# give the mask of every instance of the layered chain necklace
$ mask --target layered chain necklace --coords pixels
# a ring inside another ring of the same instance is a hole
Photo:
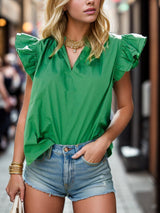
[[[72,40],[67,37],[66,36],[65,44],[66,46],[72,48],[73,49],[73,53],[76,53],[78,48],[80,48],[84,46],[85,45],[85,41],[83,37],[80,41],[78,41]]]

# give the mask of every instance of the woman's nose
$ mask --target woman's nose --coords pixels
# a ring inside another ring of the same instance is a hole
[[[93,4],[95,0],[87,0],[87,4]]]

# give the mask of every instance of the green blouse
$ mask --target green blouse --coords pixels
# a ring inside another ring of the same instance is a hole
[[[119,80],[123,76],[125,72],[130,70],[138,65],[140,55],[146,43],[147,37],[137,34],[128,34],[118,35],[110,32],[108,41],[104,45],[105,49],[97,60],[94,56],[91,64],[87,59],[91,49],[89,42],[87,42],[80,54],[73,67],[71,68],[65,45],[51,58],[50,56],[57,45],[57,41],[51,36],[45,39],[39,39],[30,35],[22,33],[17,33],[15,45],[17,52],[23,64],[25,70],[32,79],[32,88],[29,106],[25,125],[24,136],[24,152],[27,164],[30,164],[54,144],[70,145],[74,145],[98,138],[105,132],[110,123],[110,119],[112,95],[112,90],[114,82]],[[112,153],[113,143],[107,150],[108,158]]]

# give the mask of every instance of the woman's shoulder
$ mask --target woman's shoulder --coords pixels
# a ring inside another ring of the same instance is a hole
[[[117,40],[119,45],[117,47],[117,51],[116,58],[114,66],[114,79],[115,81],[120,79],[123,75],[125,71],[128,71],[134,68],[138,65],[140,56],[146,43],[147,39],[147,37],[142,35],[142,34],[133,33],[129,33],[127,34],[123,34],[119,35],[115,34],[111,34],[111,40]],[[115,43],[117,42],[112,42]]]
[[[109,43],[111,47],[117,50],[117,54],[122,55],[122,54],[127,55],[134,55],[136,52],[140,54],[140,53],[144,47],[146,43],[147,39],[147,37],[142,35],[143,34],[133,33],[123,34],[109,33]]]
[[[132,39],[135,38],[146,38],[146,36],[141,35],[143,34],[137,33],[128,33],[120,34],[112,32],[109,32],[109,38],[119,40],[129,38],[127,39],[132,38]]]
[[[120,40],[122,37],[122,35],[114,33],[115,32],[109,32],[109,39]]]
[[[143,34],[135,33],[130,33],[122,34],[118,34],[111,32],[109,34],[109,40],[114,42],[117,41],[117,43],[122,43],[122,45],[125,44],[129,43],[134,45],[138,43],[145,43],[147,39],[147,37],[142,35]]]
[[[41,46],[45,45],[44,46],[49,42],[53,42],[56,40],[52,37],[54,36],[50,36],[46,38],[41,38],[37,36],[35,36],[25,33],[17,33],[16,36],[15,42],[15,46],[16,48],[24,46],[33,45],[35,46],[33,47],[37,47],[41,45]]]

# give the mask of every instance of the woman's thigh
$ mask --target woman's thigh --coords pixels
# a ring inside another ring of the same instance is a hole
[[[25,213],[36,213],[34,212],[43,213],[62,213],[63,211],[65,198],[64,198],[57,196],[52,196],[54,195],[48,196],[50,195],[46,193],[39,190],[33,188],[26,183],[25,184],[25,192],[24,203]]]
[[[116,200],[114,192],[113,192],[102,195],[94,196],[84,199],[78,201],[74,201],[72,202],[74,211],[74,213],[90,213],[88,212],[95,213],[116,213]]]

